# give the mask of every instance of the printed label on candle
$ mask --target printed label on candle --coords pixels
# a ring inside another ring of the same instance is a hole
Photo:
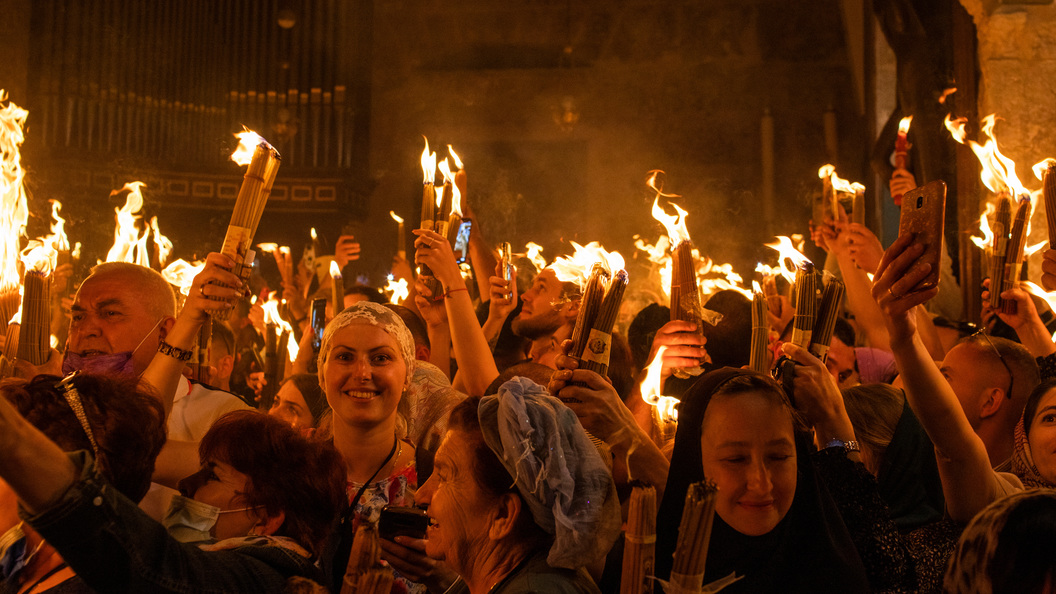
[[[802,347],[807,348],[810,343],[812,332],[811,330],[804,330],[794,327],[793,330],[791,340],[792,343]]]
[[[236,262],[244,262],[249,250],[252,239],[252,233],[250,229],[244,227],[233,225],[229,225],[222,247],[221,252],[236,260]]]
[[[592,361],[601,365],[608,365],[610,356],[611,340],[611,334],[595,329],[591,329],[585,348],[581,358],[586,361]]]

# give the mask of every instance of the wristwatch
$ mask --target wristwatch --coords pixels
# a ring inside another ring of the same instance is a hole
[[[858,441],[852,440],[845,441],[837,438],[835,438],[828,441],[823,449],[828,449],[839,448],[846,454],[853,452],[860,452],[860,447]]]

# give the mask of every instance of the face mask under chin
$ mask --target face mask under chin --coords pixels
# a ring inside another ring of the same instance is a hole
[[[157,321],[141,340],[134,350],[115,353],[86,356],[68,351],[64,357],[62,365],[62,372],[65,376],[74,371],[82,371],[88,373],[109,373],[129,375],[135,375],[134,355],[165,318]]]

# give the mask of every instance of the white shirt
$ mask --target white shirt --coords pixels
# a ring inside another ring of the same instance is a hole
[[[200,384],[193,384],[182,376],[174,397],[173,406],[168,421],[168,440],[199,442],[218,417],[228,412],[252,408],[236,396],[224,391],[210,389]]]

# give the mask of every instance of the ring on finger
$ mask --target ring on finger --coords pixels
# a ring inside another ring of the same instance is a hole
[[[206,285],[203,283],[204,284],[200,285],[199,290],[200,296],[204,297],[206,296],[204,290],[204,289]]]

